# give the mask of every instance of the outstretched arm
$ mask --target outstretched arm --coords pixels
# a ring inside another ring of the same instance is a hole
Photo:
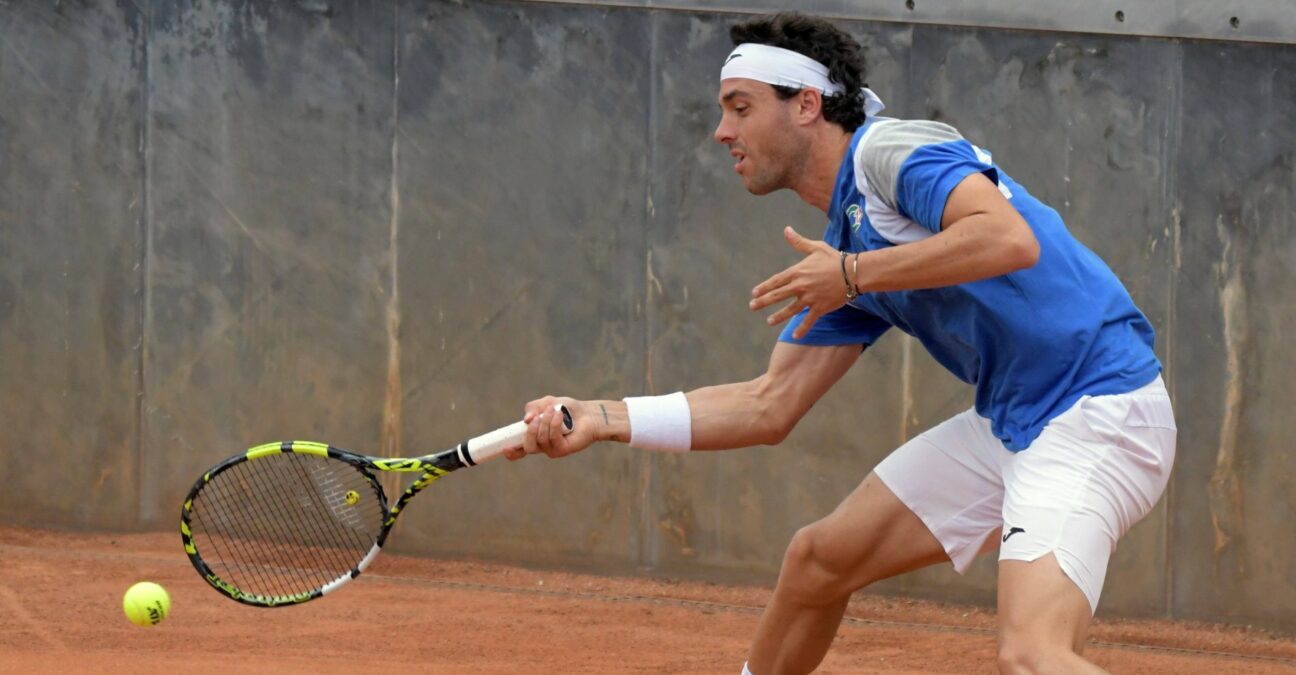
[[[750,381],[699,388],[686,394],[691,412],[692,450],[716,450],[780,443],[819,398],[841,378],[862,352],[859,345],[831,346],[809,346],[778,342],[773,351],[767,372]],[[579,451],[596,441],[630,442],[631,430],[625,402],[605,400],[579,401],[574,399],[549,396],[528,403],[525,418],[529,423],[525,447],[508,455],[513,459],[539,452],[558,458]],[[575,429],[566,437],[559,432],[561,422],[556,415],[545,413],[560,403],[567,405],[573,414]]]

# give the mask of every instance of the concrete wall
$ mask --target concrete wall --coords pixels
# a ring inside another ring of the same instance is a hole
[[[754,199],[732,175],[726,151],[713,143],[715,77],[733,14],[495,2],[157,2],[0,4],[0,473],[3,522],[90,529],[169,528],[188,485],[202,468],[257,441],[314,438],[379,455],[431,451],[516,417],[525,399],[549,392],[596,398],[688,388],[758,375],[776,334],[744,306],[751,285],[792,261],[777,232],[787,222],[817,233],[823,217],[788,194]],[[1296,397],[1296,358],[1283,337],[1296,329],[1296,47],[898,23],[842,22],[868,49],[869,81],[896,114],[951,122],[1068,219],[1075,234],[1110,261],[1154,323],[1181,425],[1179,460],[1168,495],[1116,552],[1102,612],[1296,625],[1296,454],[1287,418]],[[394,543],[408,552],[721,579],[772,579],[791,532],[828,511],[895,445],[970,404],[970,393],[898,332],[880,341],[781,447],[676,458],[603,445],[565,461],[531,460],[454,477],[415,502]],[[964,578],[941,566],[882,584],[883,592],[992,603],[994,562],[984,559]]]

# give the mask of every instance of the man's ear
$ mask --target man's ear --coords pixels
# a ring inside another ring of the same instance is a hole
[[[797,114],[797,119],[799,123],[807,124],[812,122],[822,116],[822,107],[823,103],[821,94],[817,89],[811,88],[807,88],[800,91],[797,96],[798,107]]]

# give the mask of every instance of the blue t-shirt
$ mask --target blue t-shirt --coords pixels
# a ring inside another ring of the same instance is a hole
[[[990,420],[994,434],[1012,451],[1026,450],[1050,420],[1069,408],[1082,396],[1125,393],[1150,383],[1162,368],[1153,351],[1154,330],[1109,267],[1069,233],[1058,213],[1038,200],[992,163],[991,155],[963,139],[954,128],[936,122],[872,118],[856,132],[837,178],[824,241],[844,252],[868,251],[910,243],[940,233],[944,207],[953,188],[975,171],[990,178],[1031,227],[1041,247],[1037,265],[997,277],[942,288],[863,294],[846,306],[819,319],[803,340],[790,337],[806,314],[792,318],[779,340],[808,345],[871,344],[892,325],[919,340],[937,361],[963,381],[976,386],[976,412]]]

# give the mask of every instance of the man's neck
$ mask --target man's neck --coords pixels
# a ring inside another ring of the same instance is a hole
[[[802,200],[824,212],[828,212],[835,188],[837,176],[853,137],[853,133],[844,131],[839,126],[829,124],[824,126],[819,135],[811,145],[811,153],[798,184],[791,187]]]

